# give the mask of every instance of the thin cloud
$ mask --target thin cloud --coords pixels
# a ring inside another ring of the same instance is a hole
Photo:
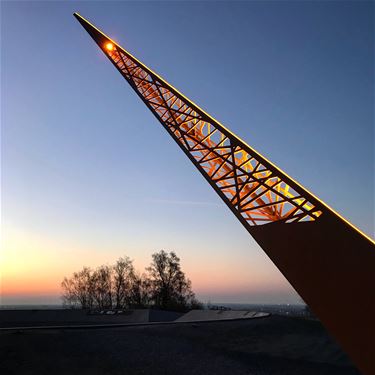
[[[159,199],[152,199],[148,201],[154,203],[170,204],[173,205],[189,205],[208,206],[214,206],[218,207],[223,205],[222,204],[213,202],[195,201],[183,200],[179,200]]]

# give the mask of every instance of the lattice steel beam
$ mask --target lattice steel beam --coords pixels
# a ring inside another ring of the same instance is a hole
[[[374,241],[360,231],[260,154],[253,149],[133,56],[79,15],[74,15],[121,74],[231,210],[260,245],[284,275],[341,344],[363,372],[369,375],[375,373],[374,353],[375,343],[375,326],[373,320],[375,313],[375,252]]]

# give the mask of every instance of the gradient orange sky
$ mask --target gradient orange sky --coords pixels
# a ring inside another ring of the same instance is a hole
[[[94,268],[102,264],[112,264],[119,257],[126,254],[132,258],[138,270],[143,271],[151,261],[151,251],[135,244],[127,251],[111,251],[111,257],[99,247],[95,248],[91,245],[86,248],[76,246],[68,241],[61,239],[50,239],[44,235],[25,231],[15,227],[7,225],[3,227],[1,264],[2,286],[2,304],[26,301],[59,302],[58,297],[61,293],[60,284],[64,276],[69,275],[85,265]],[[219,252],[195,250],[188,258],[182,258],[182,264],[183,268],[193,283],[193,287],[198,296],[205,301],[225,300],[229,302],[245,302],[250,298],[256,302],[262,302],[266,299],[272,302],[279,293],[279,301],[294,302],[296,298],[286,281],[261,251],[255,256],[250,251],[248,256],[239,251],[224,253],[218,248]],[[176,250],[178,254],[189,254],[189,245]]]

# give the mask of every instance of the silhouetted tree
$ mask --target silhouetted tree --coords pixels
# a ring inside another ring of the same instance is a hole
[[[93,287],[92,272],[89,268],[85,267],[81,271],[73,273],[73,276],[70,278],[65,277],[62,283],[63,293],[63,304],[73,307],[80,307],[84,309],[92,308],[94,300],[93,295]]]
[[[150,288],[151,290],[150,281],[146,275],[134,272],[132,276],[130,290],[130,301],[129,306],[138,308],[145,307],[149,305],[151,301],[150,296]]]
[[[152,263],[147,269],[150,280],[151,298],[155,306],[159,307],[163,309],[182,310],[189,308],[194,300],[195,302],[195,296],[191,288],[191,281],[185,277],[185,275],[181,269],[180,260],[174,252],[170,252],[169,254],[163,250],[161,251],[152,255]]]
[[[113,278],[114,300],[114,305],[116,309],[124,308],[131,304],[132,297],[132,293],[134,274],[134,269],[132,261],[128,257],[124,257],[118,259],[116,263],[113,267]]]
[[[93,295],[96,306],[100,309],[108,309],[112,308],[112,268],[108,266],[99,266],[94,272],[92,276],[93,290]]]
[[[80,307],[86,309],[98,308],[103,309],[123,309],[133,307],[142,308],[140,307],[155,306],[163,309],[184,310],[191,308],[202,308],[202,304],[196,299],[191,287],[191,282],[185,276],[181,269],[180,260],[174,252],[167,253],[163,250],[152,255],[152,264],[146,269],[148,274],[140,274],[134,270],[133,262],[126,256],[118,259],[114,266],[103,265],[93,271],[85,266],[81,271],[75,273],[69,278],[65,277],[61,285],[63,290],[62,296],[64,305],[72,307]]]

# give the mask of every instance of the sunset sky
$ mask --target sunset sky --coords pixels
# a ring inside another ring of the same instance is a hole
[[[225,125],[370,236],[374,236],[374,5],[370,2],[271,2],[157,2],[20,2],[1,2],[1,34],[2,219],[1,281],[1,304],[59,303],[61,279],[84,266],[94,267],[110,263],[127,254],[141,272],[150,262],[152,253],[163,249],[177,253],[199,299],[203,301],[253,303],[300,303],[298,295],[109,62],[72,15],[76,10]]]

